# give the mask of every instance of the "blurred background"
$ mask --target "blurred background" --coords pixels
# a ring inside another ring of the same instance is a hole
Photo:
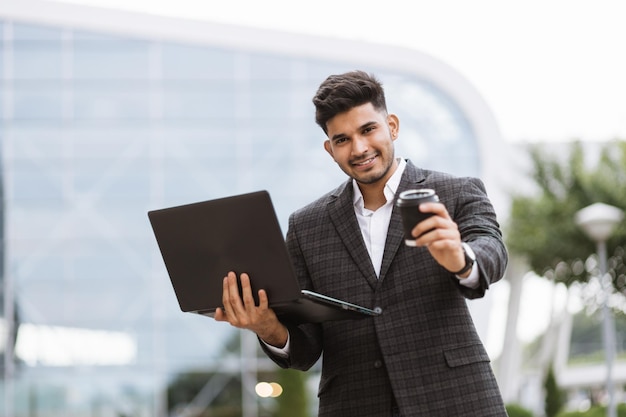
[[[85,1],[1,0],[0,5],[0,214],[1,342],[0,417],[167,416],[315,416],[318,368],[309,372],[281,371],[259,351],[255,336],[180,310],[147,219],[148,210],[265,189],[271,193],[284,233],[288,214],[344,181],[344,175],[323,150],[324,133],[314,124],[312,97],[319,83],[332,74],[360,68],[377,75],[386,87],[389,109],[402,120],[396,153],[425,168],[483,178],[498,214],[513,258],[504,280],[493,286],[485,298],[467,303],[489,353],[511,416],[604,415],[624,401],[626,332],[625,222],[617,216],[608,239],[598,242],[586,235],[576,213],[597,201],[622,211],[626,208],[626,58],[622,26],[626,8],[620,1],[478,2],[325,1],[308,4],[280,1]]]

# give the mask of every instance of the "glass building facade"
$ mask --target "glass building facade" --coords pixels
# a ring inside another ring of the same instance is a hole
[[[1,157],[4,272],[2,276],[4,355],[0,415],[11,416],[165,416],[164,389],[176,373],[200,369],[215,369],[236,374],[241,370],[240,354],[222,349],[234,331],[205,317],[180,313],[146,215],[148,210],[263,189],[271,192],[284,232],[288,214],[346,179],[322,148],[324,134],[314,123],[311,99],[319,83],[329,74],[360,68],[376,73],[386,86],[389,109],[401,118],[401,137],[397,142],[397,153],[423,167],[479,177],[484,160],[474,122],[447,90],[422,73],[372,64],[365,66],[346,60],[300,55],[202,42],[187,42],[160,36],[140,36],[0,15],[0,149]],[[261,356],[252,363],[256,367],[269,366]]]

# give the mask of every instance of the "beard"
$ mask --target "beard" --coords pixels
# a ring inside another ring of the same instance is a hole
[[[365,185],[369,185],[374,184],[382,180],[387,180],[395,161],[395,157],[393,151],[392,151],[389,159],[382,161],[382,166],[372,168],[372,170],[367,172],[355,173],[353,170],[351,173],[345,172],[358,183]]]

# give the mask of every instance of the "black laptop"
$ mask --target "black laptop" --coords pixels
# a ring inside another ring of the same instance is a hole
[[[148,215],[169,276],[182,311],[213,316],[217,307],[222,307],[222,281],[229,271],[249,274],[255,300],[258,304],[258,289],[266,290],[270,305],[281,321],[297,323],[363,318],[378,315],[377,311],[300,288],[285,243],[284,239],[270,196],[266,190],[151,211]]]

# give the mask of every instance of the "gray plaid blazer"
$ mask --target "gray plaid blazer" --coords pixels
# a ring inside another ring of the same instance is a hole
[[[380,307],[384,313],[378,317],[359,320],[329,322],[321,324],[288,325],[290,334],[290,356],[286,359],[274,356],[265,348],[266,353],[281,367],[308,370],[323,354],[321,379],[319,387],[319,416],[348,417],[389,416],[395,403],[403,417],[507,416],[488,356],[476,331],[465,299],[481,297],[491,284],[503,276],[507,261],[507,255],[495,213],[481,181],[474,178],[459,178],[446,174],[420,169],[408,162],[397,193],[412,188],[433,188],[459,227],[462,239],[470,244],[477,256],[480,273],[480,286],[474,290],[460,285],[456,277],[436,263],[425,248],[413,248],[404,246],[400,214],[395,208],[392,214],[379,278],[377,279],[353,210],[353,189],[350,181],[291,215],[287,237],[287,244],[302,287],[371,308]]]

